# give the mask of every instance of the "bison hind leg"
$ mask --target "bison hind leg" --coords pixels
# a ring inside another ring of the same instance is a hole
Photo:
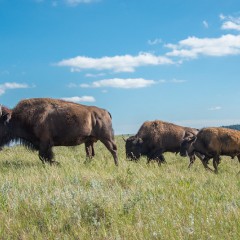
[[[213,170],[208,166],[209,162],[209,161],[212,157],[203,156],[205,157],[203,159],[199,159],[201,160],[203,165],[205,169],[210,171],[213,172]]]
[[[100,140],[106,147],[111,153],[114,159],[114,162],[116,166],[118,166],[118,162],[117,151],[117,146],[113,140],[107,139],[103,139],[101,140]]]

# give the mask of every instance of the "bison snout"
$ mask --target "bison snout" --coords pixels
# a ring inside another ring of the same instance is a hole
[[[136,161],[139,157],[136,156],[132,153],[134,152],[131,152],[126,155],[127,159],[129,159],[131,161]]]

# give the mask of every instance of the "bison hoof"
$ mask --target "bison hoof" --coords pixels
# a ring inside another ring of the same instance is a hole
[[[54,165],[55,166],[59,166],[61,164],[59,162],[55,161],[51,161],[49,162],[51,166]]]

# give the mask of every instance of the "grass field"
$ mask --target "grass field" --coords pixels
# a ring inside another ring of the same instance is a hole
[[[96,156],[91,162],[85,162],[85,153],[83,145],[78,147],[54,147],[55,159],[62,164],[58,166],[41,165],[37,152],[29,152],[25,148],[18,146],[7,148],[0,152],[0,239],[124,239],[240,239],[240,176],[239,172],[240,166],[237,160],[224,157],[219,167],[219,173],[215,174],[205,171],[199,160],[196,161],[191,169],[186,169],[190,160],[167,152],[165,156],[167,163],[159,167],[156,163],[146,164],[146,160],[143,156],[138,163],[130,162],[125,159],[124,142],[121,137],[117,137],[118,153],[120,167],[115,167],[112,156],[100,142],[95,146]]]

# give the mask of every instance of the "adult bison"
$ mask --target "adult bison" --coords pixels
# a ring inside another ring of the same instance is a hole
[[[52,148],[54,146],[73,146],[85,143],[86,152],[89,157],[94,155],[93,143],[99,140],[102,142],[111,153],[114,159],[115,165],[118,165],[117,151],[117,147],[114,141],[114,136],[112,126],[111,116],[108,111],[94,106],[87,106],[62,100],[46,98],[36,98],[34,99],[28,99],[20,101],[12,110],[5,107],[0,107],[0,147],[8,143],[13,140],[18,140],[23,145],[29,148],[34,149],[39,151],[39,157],[42,162],[54,163]]]
[[[214,169],[217,174],[218,170],[218,166],[220,162],[220,155],[231,156],[233,159],[236,155],[240,163],[240,131],[225,128],[217,127],[211,127],[207,128],[202,128],[196,136],[188,136],[184,138],[181,146],[180,155],[185,156],[188,154],[199,153],[205,156],[202,161],[205,168],[212,171],[212,169],[208,167],[208,161],[213,157],[213,163]]]
[[[138,132],[135,136],[129,137],[126,141],[125,147],[126,151],[126,157],[132,159],[130,160],[135,160],[139,159],[141,155],[147,156],[148,162],[154,159],[158,161],[159,164],[165,161],[163,154],[165,152],[172,152],[179,153],[180,149],[183,138],[186,137],[195,136],[199,130],[192,128],[179,126],[171,123],[165,122],[158,120],[154,121],[147,121],[143,123]],[[189,154],[190,160],[189,168],[190,167],[195,158],[194,154],[190,155]]]

